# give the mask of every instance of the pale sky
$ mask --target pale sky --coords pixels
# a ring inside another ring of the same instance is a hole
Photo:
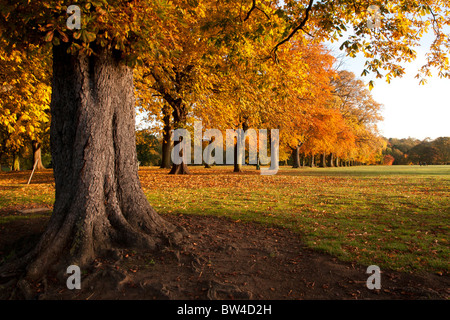
[[[413,62],[403,65],[407,73],[401,78],[392,79],[390,85],[383,79],[377,79],[373,76],[360,77],[364,67],[364,57],[345,58],[345,65],[341,68],[354,72],[356,76],[360,78],[367,83],[373,79],[375,86],[371,93],[375,100],[385,106],[382,112],[384,120],[378,124],[380,133],[387,138],[406,138],[411,137],[423,140],[428,137],[432,139],[442,136],[450,137],[450,79],[440,79],[436,76],[426,79],[429,81],[424,85],[419,85],[419,79],[413,78],[425,60],[426,44],[425,39],[424,46],[415,49],[417,53],[417,59]],[[338,48],[340,44],[334,43],[327,46],[331,49]],[[340,51],[334,49],[334,53]]]

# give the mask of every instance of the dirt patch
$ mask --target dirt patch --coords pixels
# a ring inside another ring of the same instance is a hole
[[[193,247],[186,251],[168,249],[158,253],[118,250],[111,253],[111,259],[97,259],[89,270],[82,270],[81,290],[68,290],[63,272],[40,283],[26,284],[19,282],[15,286],[23,288],[24,298],[37,299],[195,299],[333,299],[448,299],[450,295],[448,273],[441,276],[427,273],[413,274],[382,270],[381,277],[381,290],[369,290],[366,286],[366,266],[343,262],[329,255],[316,252],[305,247],[299,235],[283,228],[270,228],[253,223],[236,222],[223,218],[200,216],[164,216],[169,220],[186,228],[192,235]],[[36,218],[27,220],[13,221],[0,225],[0,261],[9,251],[12,246],[16,247],[35,240],[44,229],[49,218]],[[11,287],[0,294],[0,299],[7,299]]]

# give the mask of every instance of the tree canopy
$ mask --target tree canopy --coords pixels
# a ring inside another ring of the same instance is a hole
[[[415,48],[427,32],[434,34],[426,63],[419,71],[419,76],[430,76],[432,69],[436,69],[440,77],[450,78],[448,28],[450,3],[446,0],[379,0],[375,18],[370,0],[293,0],[279,1],[247,0],[239,2],[218,0],[90,0],[56,1],[0,0],[0,41],[2,45],[0,101],[2,109],[0,135],[8,137],[10,145],[20,143],[13,135],[27,132],[32,134],[40,124],[47,121],[46,110],[50,92],[48,61],[52,61],[51,103],[51,140],[56,194],[52,217],[37,246],[1,270],[25,268],[28,279],[39,279],[50,269],[72,264],[87,266],[98,256],[112,254],[117,247],[157,250],[189,241],[185,230],[163,219],[149,204],[139,182],[135,124],[135,107],[151,110],[156,117],[173,119],[173,128],[188,128],[190,119],[202,119],[206,125],[221,129],[274,128],[284,133],[281,139],[285,158],[294,147],[297,153],[300,145],[305,156],[331,154],[349,161],[374,162],[383,144],[376,131],[380,107],[353,74],[333,70],[333,58],[321,44],[324,40],[334,41],[346,37],[341,47],[350,57],[362,52],[367,61],[362,75],[371,73],[389,80],[404,73],[403,64],[415,58]],[[79,29],[67,24],[68,20],[79,19]],[[372,27],[367,21],[381,19]],[[77,10],[68,12],[69,6],[76,6]]]

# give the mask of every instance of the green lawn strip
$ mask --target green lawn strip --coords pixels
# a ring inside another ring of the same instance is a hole
[[[48,214],[41,214],[21,215],[14,215],[0,216],[0,224],[10,223],[11,222],[19,220],[26,220],[40,218],[46,218],[50,217],[51,214],[50,213]]]
[[[0,188],[0,209],[1,209],[17,205],[37,204],[40,205],[52,205],[54,202],[54,188],[48,184],[42,185],[31,185],[15,184],[13,185],[8,185],[7,188]]]
[[[154,191],[147,193],[149,200],[159,213],[178,214],[208,214],[287,227],[300,233],[310,247],[330,253],[344,260],[355,261],[366,264],[377,264],[384,267],[397,270],[424,270],[437,272],[448,271],[449,250],[448,245],[448,200],[445,196],[445,187],[438,188],[434,179],[411,176],[411,185],[409,179],[393,176],[387,177],[374,176],[356,180],[353,176],[328,184],[324,181],[316,185],[318,176],[301,176],[296,184],[284,188],[282,184],[269,184],[261,189],[246,190],[244,186],[240,188],[202,188],[194,190],[184,188]],[[424,195],[424,190],[434,190]]]
[[[213,173],[205,169],[198,175],[176,178],[156,170],[149,177],[164,182],[165,188],[155,188],[151,185],[142,184],[151,205],[161,214],[187,214],[225,216],[235,220],[250,221],[286,227],[298,232],[307,245],[314,249],[330,253],[343,260],[356,261],[365,264],[376,264],[381,267],[406,271],[421,270],[435,272],[449,271],[449,249],[450,203],[449,198],[450,176],[450,166],[430,166],[426,167],[410,166],[363,166],[359,167],[291,169],[283,166],[276,176],[262,176],[251,174],[233,175],[228,168],[221,168]],[[54,188],[51,182],[26,186],[15,182],[10,175],[2,175],[6,180],[0,180],[0,209],[32,205],[52,205],[54,200]],[[0,224],[19,219],[30,219],[48,216],[43,214],[27,215],[9,215],[0,217]]]

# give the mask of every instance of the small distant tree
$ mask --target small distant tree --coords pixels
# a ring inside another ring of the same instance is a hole
[[[411,149],[408,153],[408,160],[414,164],[424,163],[431,164],[435,164],[438,162],[439,156],[438,151],[431,143],[427,141],[423,141],[423,142],[416,146]]]
[[[395,160],[393,156],[389,155],[385,155],[383,159],[383,164],[386,165],[392,165],[394,161]]]
[[[141,166],[153,166],[158,165],[161,161],[161,143],[156,136],[152,134],[147,130],[143,129],[136,132],[136,143],[137,157],[139,162]]]
[[[450,162],[450,137],[440,137],[434,140],[433,140],[432,144],[436,151],[437,155],[437,162],[440,164],[449,164]]]

